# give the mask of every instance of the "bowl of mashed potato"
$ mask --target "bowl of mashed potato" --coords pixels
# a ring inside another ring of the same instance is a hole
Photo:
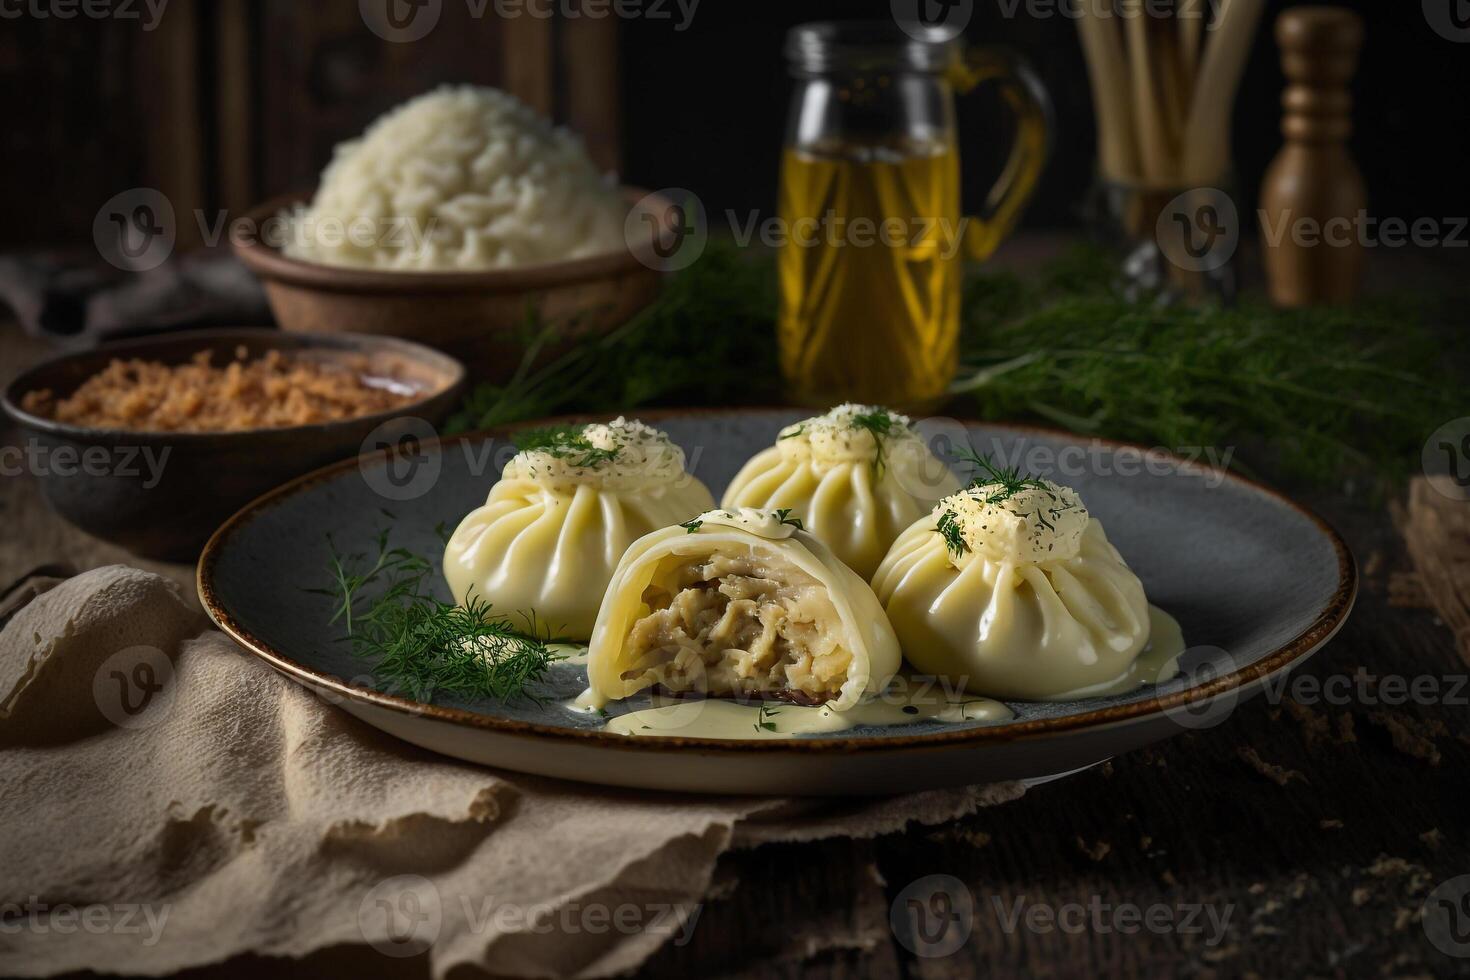
[[[460,358],[477,378],[501,380],[513,373],[531,336],[553,330],[546,354],[622,324],[657,295],[660,275],[651,233],[645,247],[630,242],[624,228],[672,228],[672,203],[633,188],[619,187],[598,170],[579,139],[504,91],[484,87],[446,86],[412,99],[381,116],[358,138],[337,146],[314,194],[273,200],[252,211],[233,244],[240,259],[262,280],[278,323],[288,331],[385,334],[427,343]],[[653,222],[629,219],[636,209],[653,216]]]

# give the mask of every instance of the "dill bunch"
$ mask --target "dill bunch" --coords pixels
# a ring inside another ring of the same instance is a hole
[[[1419,312],[1394,303],[1368,303],[1349,308],[1282,311],[1247,302],[1233,309],[1185,309],[1130,302],[1111,294],[1105,283],[1078,274],[1075,264],[1067,274],[1068,290],[1035,289],[1007,277],[980,277],[968,288],[961,373],[951,392],[972,399],[985,419],[1038,418],[1075,432],[1174,448],[1238,447],[1232,466],[1326,486],[1357,474],[1393,484],[1416,466],[1423,440],[1442,423],[1464,412],[1456,409],[1458,387],[1437,336]]]
[[[339,555],[329,539],[331,587],[307,590],[334,598],[336,607],[330,622],[343,624],[355,654],[373,661],[374,679],[391,691],[402,692],[418,701],[429,701],[437,691],[469,699],[488,698],[503,700],[529,695],[527,687],[545,674],[554,658],[546,647],[548,639],[524,632],[502,618],[494,617],[490,603],[471,595],[464,607],[441,601],[424,590],[435,568],[425,559],[401,548],[389,548],[386,530],[376,538],[377,555]]]
[[[504,385],[483,384],[474,389],[447,427],[452,433],[554,414],[574,412],[621,412],[652,404],[754,404],[779,400],[780,379],[775,340],[776,297],[773,263],[746,255],[734,243],[712,238],[697,263],[668,277],[657,300],[620,327],[538,364],[543,353],[574,330],[576,323],[545,323],[529,315],[523,331],[526,353],[514,377]]]
[[[1077,248],[1026,277],[983,271],[967,279],[962,308],[962,367],[948,411],[991,419],[1043,421],[1075,432],[1174,448],[1237,448],[1230,465],[1249,472],[1328,486],[1360,474],[1391,484],[1412,471],[1424,439],[1444,421],[1465,413],[1455,406],[1465,349],[1447,353],[1423,306],[1389,301],[1284,313],[1250,301],[1232,309],[1167,307],[1125,299],[1113,292],[1116,264],[1103,250]],[[776,299],[772,262],[714,238],[698,262],[668,278],[660,298],[622,327],[539,364],[565,330],[527,319],[527,354],[510,383],[476,388],[450,423],[451,432],[486,427],[562,412],[619,412],[650,404],[748,404],[781,401],[776,334]]]

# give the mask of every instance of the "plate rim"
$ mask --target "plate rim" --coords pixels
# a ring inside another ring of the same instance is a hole
[[[218,527],[205,544],[195,570],[198,597],[209,619],[241,648],[307,688],[330,691],[335,696],[408,715],[498,734],[568,741],[579,745],[661,752],[853,753],[935,749],[984,742],[998,743],[1039,739],[1157,717],[1172,709],[1245,688],[1307,658],[1339,632],[1352,610],[1360,586],[1356,561],[1343,536],[1321,516],[1277,490],[1245,476],[1155,447],[1027,423],[954,417],[961,425],[1000,428],[1057,439],[1081,440],[1166,458],[1180,471],[1217,476],[1275,500],[1308,520],[1331,543],[1338,561],[1338,586],[1308,628],[1250,665],[1175,694],[1063,716],[923,734],[873,738],[837,737],[761,740],[674,736],[641,739],[606,731],[557,727],[427,703],[355,685],[296,662],[249,632],[226,611],[214,587],[214,568],[229,538],[264,511],[375,456],[387,457],[395,450],[385,448],[324,466],[279,486],[249,502]],[[521,421],[428,440],[443,447],[471,440],[502,438],[523,429],[603,418],[606,413],[581,412]],[[702,416],[806,411],[800,406],[760,405],[653,409],[636,413],[641,420],[658,423]]]

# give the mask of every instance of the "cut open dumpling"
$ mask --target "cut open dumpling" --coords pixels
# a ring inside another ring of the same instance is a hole
[[[882,689],[900,665],[899,645],[870,586],[785,512],[747,510],[709,512],[690,522],[656,531],[630,546],[614,574],[600,609],[590,648],[589,677],[594,697],[603,703],[655,687],[669,692],[783,700],[801,704],[832,703],[839,711],[853,705],[864,694]]]

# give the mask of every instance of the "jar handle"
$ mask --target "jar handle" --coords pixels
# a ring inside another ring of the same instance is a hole
[[[964,235],[965,254],[972,260],[981,261],[988,259],[1013,229],[1035,190],[1051,149],[1053,112],[1050,100],[1039,77],[1022,58],[1003,48],[984,46],[971,49],[948,70],[947,77],[957,92],[965,94],[985,83],[995,83],[1016,119],[1016,131],[1009,157],[997,181],[988,194],[982,212],[968,218]]]

